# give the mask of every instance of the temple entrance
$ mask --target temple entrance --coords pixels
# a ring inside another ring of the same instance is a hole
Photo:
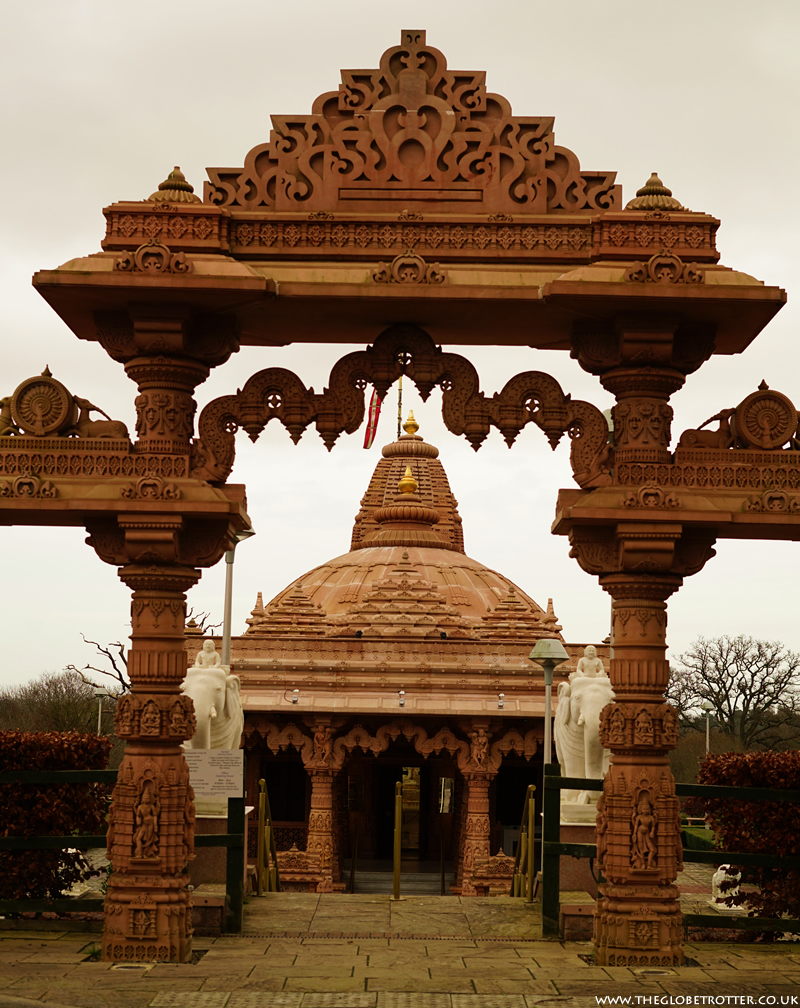
[[[453,814],[455,795],[456,770],[449,759],[423,759],[413,752],[390,751],[404,748],[401,744],[378,758],[354,756],[347,768],[349,844],[344,853],[343,878],[348,880],[355,861],[354,892],[390,892],[392,887],[393,853],[395,818],[395,790],[398,783],[402,785],[401,853],[402,890],[408,892],[441,893],[442,875],[445,879],[445,893],[449,895],[449,886],[453,880]]]

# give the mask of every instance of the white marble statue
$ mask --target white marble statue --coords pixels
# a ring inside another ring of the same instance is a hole
[[[602,709],[614,700],[614,694],[609,677],[605,674],[603,664],[593,646],[588,646],[568,682],[560,683],[558,689],[558,703],[554,724],[554,738],[563,776],[596,779],[602,779],[607,771],[611,753],[602,746],[599,737],[599,720]],[[562,794],[562,812],[565,804],[595,805],[600,792],[564,790]]]
[[[231,675],[229,667],[221,664],[221,660],[212,640],[207,639],[198,653],[193,667],[189,669],[181,687],[182,692],[192,698],[194,704],[197,728],[194,736],[185,743],[186,747],[197,749],[236,749],[240,748],[244,719],[240,693],[240,681],[237,675]]]
[[[736,906],[728,906],[724,901],[731,896],[739,896],[741,873],[733,869],[731,865],[721,864],[712,876],[712,895],[708,901],[718,912],[731,913],[745,913],[746,907],[742,905]],[[732,887],[722,890],[723,883],[730,883],[734,883]]]

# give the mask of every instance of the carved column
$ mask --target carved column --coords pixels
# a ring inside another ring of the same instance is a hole
[[[625,572],[601,577],[601,585],[612,597],[614,656],[609,670],[617,701],[604,709],[601,719],[601,740],[612,752],[611,764],[598,805],[598,863],[606,882],[601,884],[596,913],[594,939],[597,962],[609,966],[652,965],[680,965],[683,961],[681,916],[676,876],[682,865],[679,807],[667,754],[678,742],[677,715],[662,697],[669,678],[669,664],[665,658],[666,600],[682,583],[681,577],[673,574],[650,575]]]
[[[137,443],[136,448],[139,453],[160,454],[188,454],[194,427],[195,402],[193,397],[194,389],[208,377],[209,367],[197,360],[157,357],[137,357],[125,364],[126,373],[138,385],[139,395],[135,398]]]
[[[120,569],[121,580],[132,589],[132,644],[127,662],[133,690],[117,704],[115,724],[117,734],[128,742],[113,795],[108,835],[108,853],[113,865],[105,905],[105,924],[102,946],[104,960],[188,962],[191,952],[191,916],[187,866],[193,854],[194,816],[193,796],[181,743],[195,732],[192,700],[177,693],[186,670],[184,639],[186,592],[200,578],[199,570],[181,566],[161,566],[154,564],[129,564]],[[151,554],[164,547],[164,538],[176,532],[151,530]]]
[[[476,860],[489,858],[491,854],[490,843],[489,789],[492,778],[487,771],[480,769],[464,772],[464,778],[467,786],[465,827],[462,842],[462,855],[460,868],[461,880],[461,895],[466,896],[478,895],[472,882],[472,876]]]
[[[339,882],[339,871],[336,840],[333,827],[333,798],[332,791],[335,772],[329,769],[308,768],[312,783],[308,829],[307,852],[318,856],[322,879],[317,886],[317,892],[334,892],[334,883]]]

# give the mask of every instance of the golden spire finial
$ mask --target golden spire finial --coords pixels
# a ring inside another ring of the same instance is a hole
[[[419,424],[415,421],[413,410],[410,410],[408,417],[403,426],[403,430],[409,435],[414,435],[419,429]]]
[[[401,494],[412,494],[416,492],[417,488],[417,483],[413,476],[410,466],[406,466],[405,472],[398,484],[398,488]]]
[[[170,202],[201,203],[200,198],[194,194],[193,186],[189,184],[178,166],[175,166],[172,172],[168,175],[166,180],[159,184],[158,189],[148,197],[148,201],[157,202]]]

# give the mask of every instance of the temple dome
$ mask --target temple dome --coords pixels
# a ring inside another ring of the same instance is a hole
[[[384,448],[354,523],[350,551],[332,559],[297,578],[265,606],[259,599],[248,623],[247,635],[380,639],[392,638],[530,641],[561,634],[550,603],[546,611],[507,578],[466,555],[457,503],[436,449],[416,434],[417,425],[413,420],[406,423],[406,434]]]

